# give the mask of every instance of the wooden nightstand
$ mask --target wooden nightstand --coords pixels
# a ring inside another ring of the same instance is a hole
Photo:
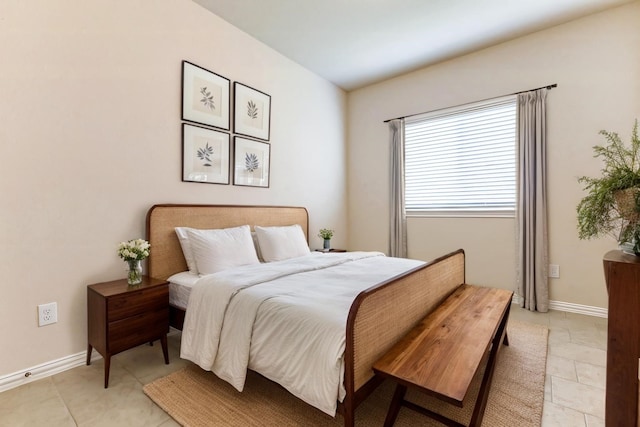
[[[110,364],[111,356],[144,343],[160,339],[165,362],[169,363],[167,343],[167,333],[169,329],[169,289],[167,281],[155,279],[144,276],[141,284],[129,286],[126,279],[88,285],[87,289],[88,327],[88,342],[87,365],[90,365],[93,347],[104,357],[105,374],[104,387],[108,387]]]
[[[319,252],[328,253],[343,253],[348,251],[344,249],[335,249],[331,248],[333,249],[316,249],[315,251]]]

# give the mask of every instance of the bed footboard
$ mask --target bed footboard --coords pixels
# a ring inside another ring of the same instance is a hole
[[[346,396],[343,403],[343,413],[345,420],[345,426],[353,426],[355,409],[378,384],[371,367],[374,363],[423,318],[432,311],[458,287],[465,282],[465,252],[460,249],[373,287],[359,294],[351,307],[347,323],[345,362],[345,379]]]

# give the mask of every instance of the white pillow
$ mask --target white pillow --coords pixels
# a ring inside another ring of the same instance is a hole
[[[258,258],[260,262],[264,262],[264,260],[262,256],[258,240],[257,234],[254,230],[251,234],[254,245],[256,252]]]
[[[195,229],[186,229],[197,268],[200,275],[211,274],[231,268],[249,264],[255,264],[259,263],[251,235],[249,225],[224,229],[199,230]]]
[[[264,227],[256,226],[255,229],[257,236],[262,257],[265,262],[277,261],[307,255],[310,251],[302,228],[296,224],[296,225],[277,227]]]
[[[189,240],[187,231],[190,228],[186,227],[176,227],[175,230],[181,246],[185,260],[187,264],[189,272],[197,275],[198,271]]]

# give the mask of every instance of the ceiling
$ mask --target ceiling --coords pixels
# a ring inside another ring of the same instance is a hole
[[[637,0],[193,0],[215,14],[301,65],[348,91],[420,68],[600,11]]]

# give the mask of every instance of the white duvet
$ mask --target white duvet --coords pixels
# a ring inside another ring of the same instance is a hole
[[[331,415],[335,415],[337,402],[344,398],[345,390],[343,384],[346,322],[352,302],[361,291],[419,265],[420,261],[387,257],[377,252],[317,253],[284,261],[252,265],[224,271],[201,278],[194,286],[190,296],[182,334],[181,357],[192,361],[204,369],[212,371],[242,392],[248,367],[280,384],[297,397]]]

